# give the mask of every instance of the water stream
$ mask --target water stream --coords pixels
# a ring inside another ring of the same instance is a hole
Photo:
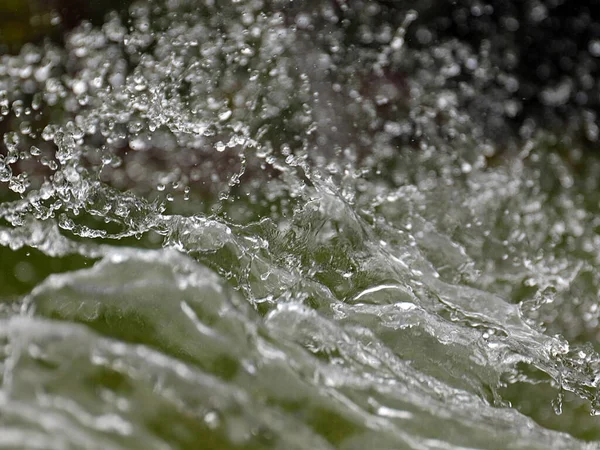
[[[309,3],[303,8],[258,0],[160,0],[136,2],[126,11],[108,14],[102,26],[84,22],[67,34],[65,43],[25,44],[17,54],[0,56],[0,124],[4,147],[0,162],[0,449],[597,449],[600,436],[599,276],[600,252],[600,158],[560,132],[535,127],[512,139],[492,139],[470,106],[492,80],[503,79],[485,54],[455,40],[438,41],[421,50],[406,47],[404,40],[418,12],[402,11],[396,21],[377,22],[376,6],[363,26],[341,26],[336,2]],[[516,108],[508,87],[484,99],[489,110]]]

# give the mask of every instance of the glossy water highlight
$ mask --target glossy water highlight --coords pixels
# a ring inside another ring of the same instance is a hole
[[[404,36],[417,14],[407,10],[397,21],[368,24],[378,46],[349,44],[351,28],[338,26],[335,7],[326,2],[307,13],[260,1],[196,2],[182,0],[135,2],[124,16],[112,12],[101,27],[83,23],[69,34],[64,48],[51,43],[24,46],[19,54],[0,58],[0,103],[5,151],[0,160],[3,202],[0,206],[3,277],[1,319],[0,448],[158,448],[438,449],[459,448],[510,449],[598,448],[598,372],[598,224],[600,159],[542,129],[498,147],[464,107],[485,81],[497,76],[486,57],[453,40],[418,50],[405,48]],[[458,70],[477,72],[476,84],[452,85]]]

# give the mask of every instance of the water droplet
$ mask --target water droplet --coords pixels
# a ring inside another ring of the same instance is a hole
[[[212,411],[205,414],[204,419],[205,422],[210,429],[215,429],[219,427],[220,425],[220,421],[219,416],[216,412]]]
[[[561,415],[563,411],[563,395],[562,391],[559,391],[556,398],[552,401],[552,406],[554,411],[556,415]]]
[[[21,173],[11,177],[9,183],[9,189],[16,193],[23,194],[27,189],[30,183],[28,177],[26,173]]]
[[[87,92],[88,87],[87,86],[86,82],[82,80],[78,80],[73,83],[73,88],[72,86],[73,92],[77,95],[81,95]]]
[[[231,110],[227,110],[222,112],[221,112],[218,117],[221,122],[224,122],[228,120],[232,116],[232,112]]]
[[[12,171],[10,167],[6,165],[3,161],[0,161],[0,181],[3,182],[9,182],[12,177]]]

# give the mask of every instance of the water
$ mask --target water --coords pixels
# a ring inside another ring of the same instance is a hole
[[[0,448],[49,449],[227,449],[363,449],[497,449],[598,448],[599,424],[598,288],[600,159],[583,151],[576,140],[539,128],[514,139],[490,140],[478,118],[464,106],[495,73],[487,58],[452,40],[417,50],[406,48],[403,40],[417,13],[404,11],[396,29],[375,20],[357,31],[361,45],[346,45],[351,31],[337,25],[335,3],[297,10],[259,1],[232,1],[226,5],[173,0],[134,3],[127,12],[109,14],[101,27],[84,23],[70,33],[65,44],[24,45],[19,54],[0,58],[0,102],[4,151],[0,160],[1,214]],[[514,106],[507,90],[485,99],[489,108]],[[451,80],[462,71],[476,72],[475,82],[454,85]]]

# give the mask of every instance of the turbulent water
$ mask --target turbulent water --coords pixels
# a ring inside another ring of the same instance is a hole
[[[600,159],[580,150],[576,142],[547,131],[526,128],[517,140],[492,142],[464,104],[476,100],[480,86],[499,77],[485,56],[451,40],[419,50],[405,49],[404,38],[417,13],[406,11],[397,30],[382,22],[355,31],[361,44],[348,45],[348,28],[339,26],[334,3],[323,2],[308,12],[257,1],[205,2],[167,0],[135,3],[126,13],[109,15],[103,26],[81,25],[70,33],[65,44],[25,45],[18,55],[0,57],[0,102],[4,151],[0,160],[1,216],[0,448],[5,449],[549,449],[600,448],[599,347]],[[507,90],[488,101],[508,110],[517,106]],[[473,74],[473,83],[451,83],[461,71]]]

